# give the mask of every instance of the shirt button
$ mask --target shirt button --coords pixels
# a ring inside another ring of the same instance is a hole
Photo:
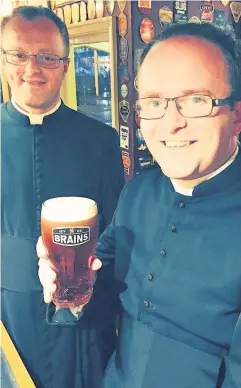
[[[147,275],[147,279],[150,281],[152,281],[154,277],[154,275],[150,273],[150,274]]]
[[[150,306],[150,302],[148,300],[144,300],[144,305],[145,307],[149,307]]]
[[[178,204],[179,208],[185,208],[185,203],[183,201],[179,201]]]
[[[175,225],[172,225],[171,228],[171,232],[175,233],[177,229]]]
[[[162,256],[166,256],[167,253],[163,248],[160,252],[160,253]]]

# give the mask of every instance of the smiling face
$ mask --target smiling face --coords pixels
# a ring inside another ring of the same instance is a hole
[[[6,61],[5,54],[2,57],[2,65],[11,89],[12,96],[17,105],[27,112],[34,113],[43,113],[54,107],[60,96],[60,88],[64,77],[68,68],[68,60],[60,61],[60,68],[53,69],[41,68],[36,62],[35,57],[31,57],[28,63],[22,66],[10,64]],[[34,20],[30,21],[18,16],[12,19],[3,30],[2,47],[4,51],[11,50],[25,51],[34,54],[44,53],[56,55],[60,57],[65,56],[65,47],[60,32],[54,23],[46,18],[41,17]]]
[[[239,130],[235,122],[237,118],[237,109],[231,111],[229,106],[214,107],[211,115],[207,117],[193,118],[185,118],[178,111],[174,101],[170,101],[163,118],[151,120],[141,119],[141,131],[149,149],[164,173],[171,178],[185,182],[197,180],[215,170],[222,165],[232,156],[237,146],[237,135]],[[138,79],[139,98],[154,97],[163,97],[170,98],[198,93],[221,99],[228,97],[231,92],[228,75],[228,67],[224,56],[220,49],[210,42],[194,37],[175,37],[154,45],[147,55],[141,67]]]

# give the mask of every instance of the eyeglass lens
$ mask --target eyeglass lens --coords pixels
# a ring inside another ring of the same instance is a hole
[[[198,94],[194,94],[196,95],[191,95],[179,97],[175,99],[176,106],[181,115],[188,117],[199,117],[206,116],[210,114],[212,110],[212,98],[209,96]],[[138,115],[142,118],[150,119],[159,118],[163,117],[167,108],[169,101],[164,98],[145,98],[138,101],[136,107]]]

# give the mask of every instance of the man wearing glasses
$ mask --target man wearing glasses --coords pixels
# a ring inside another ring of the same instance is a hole
[[[119,140],[115,130],[68,108],[60,99],[60,87],[69,66],[69,36],[65,25],[49,8],[29,7],[20,7],[15,10],[11,16],[3,19],[1,57],[2,65],[11,89],[12,100],[2,106],[1,138],[2,148],[2,269],[2,313],[1,318],[37,388],[98,388],[106,365],[116,343],[116,332],[112,316],[99,315],[99,319],[94,321],[90,318],[79,328],[64,328],[48,325],[45,318],[46,308],[37,274],[36,241],[40,234],[40,212],[42,203],[49,198],[63,196],[82,196],[94,199],[98,205],[100,220],[100,233],[104,230],[111,220],[124,181],[122,163],[119,150]]]
[[[211,25],[186,24],[180,25],[176,24],[167,29],[144,49],[138,81],[139,95],[136,108],[141,120],[141,130],[148,147],[160,167],[140,174],[127,184],[122,192],[119,203],[111,224],[100,238],[96,254],[107,267],[113,265],[116,285],[112,292],[118,293],[120,302],[119,339],[117,349],[108,366],[103,386],[110,388],[241,388],[241,265],[241,157],[237,138],[241,130],[241,88],[240,59],[236,45],[232,38]],[[54,274],[46,265],[46,252],[39,248],[40,278],[44,288],[46,302],[50,300],[55,287],[50,278]],[[91,308],[91,302],[86,311]]]

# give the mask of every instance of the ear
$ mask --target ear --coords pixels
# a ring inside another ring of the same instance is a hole
[[[63,65],[64,69],[63,67],[64,72],[63,73],[63,78],[64,78],[68,70],[70,62],[70,58],[68,58],[64,60],[63,63]]]
[[[2,70],[4,68],[6,63],[5,56],[2,52],[1,54],[1,63],[0,61],[1,65]]]
[[[234,109],[234,121],[235,135],[238,136],[241,132],[241,101],[240,101],[236,103]]]

